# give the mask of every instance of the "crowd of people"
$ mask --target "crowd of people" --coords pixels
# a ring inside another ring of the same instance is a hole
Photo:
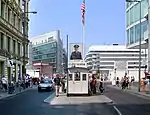
[[[0,78],[0,91],[4,91],[10,93],[16,92],[14,91],[18,88],[20,92],[22,89],[23,89],[31,87],[34,85],[38,85],[39,81],[40,80],[36,78],[32,78],[27,75],[26,74],[24,81],[22,78],[22,80],[18,78],[17,82],[13,76],[12,75],[11,79],[7,80],[9,79],[5,76],[2,76],[1,80]]]

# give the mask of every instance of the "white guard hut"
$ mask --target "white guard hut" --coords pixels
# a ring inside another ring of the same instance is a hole
[[[67,93],[68,97],[70,95],[88,95],[89,91],[88,93],[88,88],[89,74],[88,70],[86,66],[86,63],[82,61],[78,61],[76,62],[71,62],[69,63],[68,72],[69,73],[68,76],[68,89]]]

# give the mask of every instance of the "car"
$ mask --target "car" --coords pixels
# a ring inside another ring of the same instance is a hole
[[[45,79],[43,80],[42,80],[38,86],[38,92],[45,91],[50,91],[54,90],[54,85],[51,79]]]

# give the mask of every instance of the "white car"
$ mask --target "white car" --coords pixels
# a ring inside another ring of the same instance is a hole
[[[45,80],[42,80],[40,84],[38,86],[38,92],[45,91],[50,91],[54,90],[54,85],[52,81],[53,80],[47,79],[43,79]]]

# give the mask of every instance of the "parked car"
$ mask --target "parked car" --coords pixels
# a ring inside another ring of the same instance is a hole
[[[38,92],[45,91],[50,91],[54,90],[54,84],[51,79],[43,79],[38,86]]]

